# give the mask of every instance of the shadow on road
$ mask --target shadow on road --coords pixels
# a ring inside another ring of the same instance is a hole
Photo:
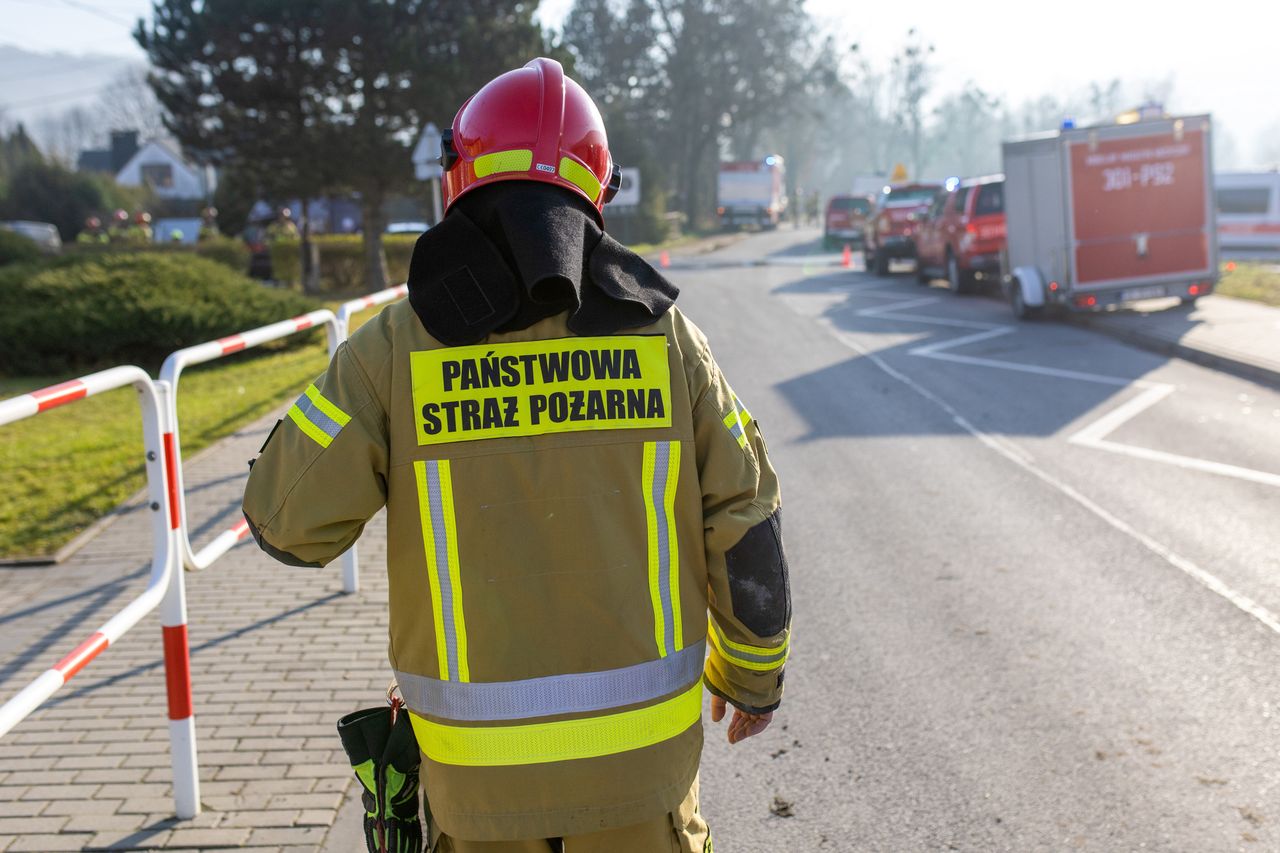
[[[904,421],[901,406],[882,405],[878,398],[902,387],[875,363],[876,359],[942,398],[986,432],[1014,435],[1050,436],[1099,408],[1167,362],[1168,358],[1118,344],[1071,324],[1052,322],[1016,323],[993,298],[957,297],[942,289],[916,286],[913,273],[880,278],[843,271],[796,279],[772,289],[777,296],[823,296],[828,303],[819,314],[847,344],[864,346],[875,358],[860,354],[780,384],[778,389],[810,427],[806,440],[845,436],[932,435],[964,434],[967,430],[948,416]]]

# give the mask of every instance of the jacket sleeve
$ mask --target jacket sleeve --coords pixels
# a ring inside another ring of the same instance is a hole
[[[338,350],[325,373],[306,389],[271,433],[256,460],[252,462],[242,510],[259,547],[279,561],[297,566],[324,566],[355,543],[368,519],[384,505],[387,491],[388,445],[386,417],[368,376],[345,342]]]
[[[710,691],[748,713],[765,713],[777,707],[781,701],[784,665],[788,654],[791,611],[788,571],[782,538],[779,484],[756,421],[731,389],[707,349],[693,373],[693,416],[698,467],[701,486],[709,583],[710,621],[708,632],[710,652],[703,679]]]

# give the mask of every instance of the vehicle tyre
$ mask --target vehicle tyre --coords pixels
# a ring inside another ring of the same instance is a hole
[[[925,271],[925,267],[917,257],[916,266],[916,270],[915,274],[916,282],[921,285],[929,285],[933,278]]]
[[[885,276],[889,275],[889,260],[886,254],[882,251],[878,249],[874,251],[873,262],[874,273],[878,276]]]
[[[1180,306],[1192,309],[1195,307],[1199,298],[1198,296],[1184,296],[1180,298]]]
[[[1021,321],[1029,321],[1037,319],[1042,315],[1043,308],[1028,306],[1023,299],[1021,283],[1017,278],[1012,278],[1009,284],[1009,296],[1012,312],[1015,318]]]
[[[946,260],[946,268],[949,287],[954,294],[961,295],[968,293],[970,289],[967,273],[960,269],[957,261],[954,255],[948,253]]]

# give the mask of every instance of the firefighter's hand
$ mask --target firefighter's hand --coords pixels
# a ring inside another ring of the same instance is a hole
[[[728,728],[728,740],[730,744],[734,744],[764,731],[770,723],[773,716],[772,712],[760,715],[746,713],[734,707],[733,715]],[[713,695],[711,699],[711,714],[713,722],[719,722],[724,718],[727,704],[723,698]]]

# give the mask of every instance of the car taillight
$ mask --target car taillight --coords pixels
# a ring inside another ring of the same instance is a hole
[[[1049,284],[1049,290],[1052,292],[1056,292],[1060,287],[1059,283],[1055,281],[1051,281]]]
[[[1097,297],[1090,295],[1086,296],[1080,296],[1076,297],[1075,302],[1076,306],[1081,307],[1093,307],[1097,305]]]
[[[719,215],[723,215],[725,211],[725,207],[721,206],[717,207],[717,214]]]
[[[1197,284],[1192,284],[1188,289],[1188,294],[1192,296],[1198,296],[1201,292],[1201,286]]]

